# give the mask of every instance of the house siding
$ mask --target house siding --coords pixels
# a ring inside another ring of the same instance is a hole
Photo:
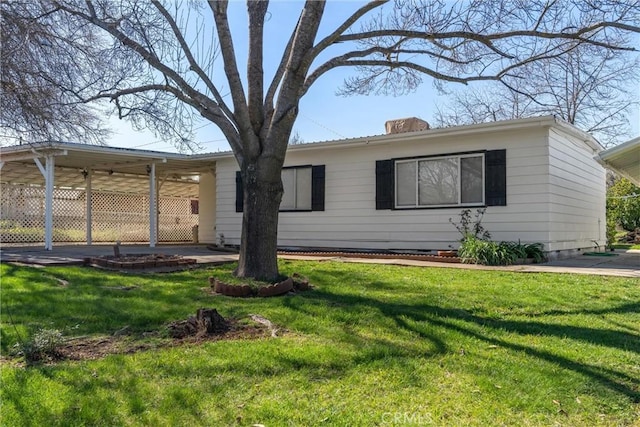
[[[199,191],[199,224],[198,237],[200,242],[211,243],[216,243],[216,237],[216,178],[213,172],[200,174]]]
[[[596,153],[582,141],[552,128],[549,133],[549,188],[550,206],[549,227],[550,237],[548,251],[562,251],[572,249],[595,247],[595,242],[603,247],[606,242],[606,202],[605,169],[593,159]]]
[[[278,242],[279,246],[385,249],[445,249],[450,246],[457,247],[460,235],[448,219],[456,221],[463,207],[435,209],[376,210],[376,186],[375,165],[377,160],[397,158],[452,154],[469,151],[506,149],[507,206],[488,206],[483,223],[495,240],[508,240],[549,243],[550,233],[549,227],[550,215],[548,129],[540,127],[530,129],[502,131],[482,134],[409,141],[394,141],[383,144],[346,147],[327,147],[304,150],[289,150],[285,166],[312,164],[326,166],[325,210],[321,212],[284,212],[280,213]],[[235,174],[237,167],[234,159],[220,159],[217,165],[217,231],[225,235],[225,242],[240,244],[241,214],[235,212]]]

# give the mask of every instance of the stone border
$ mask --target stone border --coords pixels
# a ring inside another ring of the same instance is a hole
[[[223,282],[214,277],[209,277],[209,284],[211,288],[215,293],[227,296],[236,297],[250,297],[254,296],[261,297],[267,297],[284,295],[294,291],[305,291],[312,288],[307,279],[295,273],[294,275],[278,283],[261,287],[256,289],[246,284],[237,285],[229,284]]]

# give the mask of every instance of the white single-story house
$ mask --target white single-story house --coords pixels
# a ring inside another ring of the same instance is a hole
[[[278,244],[283,247],[400,250],[435,250],[456,247],[460,236],[450,220],[457,221],[463,209],[487,208],[482,223],[495,240],[540,242],[551,255],[605,245],[605,165],[640,183],[640,137],[605,151],[592,136],[552,116],[295,145],[289,147],[282,176],[285,192],[281,206]],[[0,151],[2,206],[0,218],[1,243],[27,243],[39,239],[51,250],[55,241],[148,241],[152,247],[159,241],[191,241],[195,230],[201,243],[240,244],[242,189],[237,163],[231,153],[189,155],[66,143],[10,146]]]

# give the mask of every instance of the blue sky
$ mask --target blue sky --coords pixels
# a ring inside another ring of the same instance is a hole
[[[380,134],[384,133],[385,120],[415,116],[431,122],[438,104],[442,104],[446,98],[438,95],[431,79],[427,77],[415,93],[399,97],[385,96],[337,96],[336,92],[346,78],[357,71],[351,69],[334,69],[319,79],[301,101],[299,113],[294,129],[305,142],[346,138]],[[301,3],[290,1],[272,1],[270,8],[270,15],[265,25],[265,78],[267,86],[280,59],[284,46],[297,20]],[[107,143],[114,146],[164,151],[176,151],[176,147],[149,132],[135,132],[126,121],[112,119],[109,124],[115,133]],[[246,69],[247,23],[245,1],[233,1],[228,9],[241,75]],[[337,1],[328,2],[320,32],[320,37],[325,35],[359,7],[360,1]],[[202,152],[227,151],[229,147],[222,134],[213,123],[202,121],[195,125],[198,129],[195,139],[203,148]],[[640,112],[637,108],[632,117],[633,132],[636,137],[640,132]],[[631,95],[640,100],[640,84]],[[454,90],[463,86],[451,83],[447,88]],[[210,11],[203,10],[205,17]],[[221,73],[220,67],[215,73]]]

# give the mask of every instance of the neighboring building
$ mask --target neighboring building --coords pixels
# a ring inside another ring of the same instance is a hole
[[[608,162],[607,156],[633,178],[635,163],[628,156],[638,156],[640,141],[630,141],[622,151],[601,153],[602,147],[589,135],[551,116],[429,130],[426,123],[413,120],[387,124],[387,128],[402,133],[289,146],[282,176],[285,189],[279,223],[279,245],[289,247],[438,250],[457,246],[460,235],[450,221],[456,222],[463,209],[487,208],[482,223],[495,240],[541,242],[551,255],[605,245],[605,170],[601,163]],[[135,183],[138,197],[145,197],[148,213],[135,218],[146,218],[147,236],[154,245],[161,227],[160,239],[171,234],[171,224],[199,224],[199,242],[218,243],[223,235],[225,244],[240,244],[242,216],[242,191],[237,164],[231,153],[208,154],[188,156],[139,150],[119,149],[72,144],[50,144],[42,147],[9,147],[0,153],[3,189],[41,186],[48,169],[41,164],[35,167],[33,158],[48,158],[56,181],[61,177],[67,192],[73,196],[76,210],[84,208],[88,241],[97,224],[91,218],[95,196],[87,197],[76,192],[128,193]],[[172,192],[166,196],[189,201],[173,200],[177,210],[162,221],[163,207],[159,213],[152,208],[163,196],[163,188]],[[11,201],[3,197],[2,213],[21,209]],[[93,178],[93,191],[87,183],[87,171]]]

